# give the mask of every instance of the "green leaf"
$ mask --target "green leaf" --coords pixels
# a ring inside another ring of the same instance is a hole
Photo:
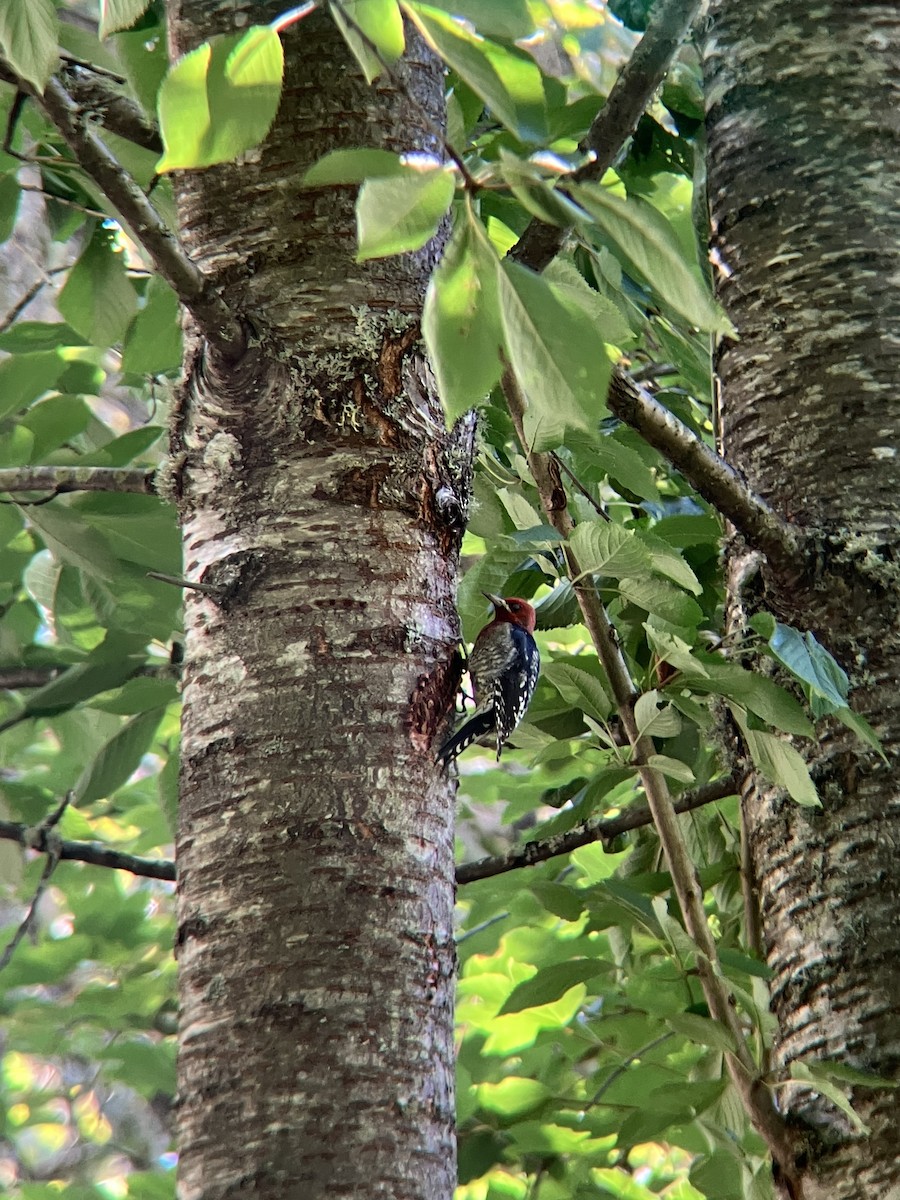
[[[573,198],[591,213],[605,238],[636,274],[648,284],[673,311],[701,330],[734,335],[733,327],[710,293],[696,265],[686,261],[674,229],[662,214],[647,201],[631,196],[625,201],[598,184],[582,184],[572,188]]]
[[[648,566],[648,557],[645,550],[633,532],[615,523],[598,520],[580,522],[568,539],[583,574],[596,574],[614,578],[631,574]]]
[[[432,6],[449,12],[470,21],[481,35],[513,41],[524,38],[535,31],[536,25],[530,13],[527,0],[447,0],[447,3],[438,3]]]
[[[567,439],[567,447],[578,454],[578,464],[576,472],[586,480],[603,480],[607,475],[621,487],[622,485],[643,499],[659,502],[659,491],[654,474],[636,451],[618,440],[614,434],[604,434],[589,440],[570,435]]]
[[[648,756],[647,765],[668,777],[687,784],[692,784],[696,782],[696,778],[690,767],[680,760],[664,755],[655,754]],[[651,734],[658,736],[666,736],[655,730],[650,730]]]
[[[125,466],[146,455],[146,451],[155,444],[166,431],[160,426],[148,425],[129,432],[111,440],[89,454],[82,457],[79,461],[85,465]]]
[[[19,321],[9,329],[0,334],[0,349],[14,353],[20,353],[42,351],[57,351],[62,347],[88,345],[87,341],[64,322]]]
[[[367,180],[361,187],[356,205],[359,261],[416,250],[420,248],[434,236],[453,198],[455,183],[452,171],[440,166],[419,170],[408,166],[401,176]]]
[[[80,496],[71,509],[85,525],[102,536],[104,542],[119,558],[142,567],[171,573],[179,571],[181,566],[181,545],[173,509],[156,496],[110,494],[97,493]]]
[[[105,38],[114,33],[131,28],[143,14],[149,6],[150,0],[100,0],[100,20],[99,35],[101,39]]]
[[[244,33],[217,37],[199,46],[176,63],[164,78],[158,97],[159,123],[165,151],[156,168],[159,173],[180,169],[204,167],[232,160],[263,142],[274,120],[280,100],[284,61],[280,37],[270,26],[253,26]]]
[[[122,371],[127,373],[153,375],[176,371],[181,364],[182,342],[178,300],[170,286],[156,275],[148,284],[144,307],[137,313],[125,337],[121,362]]]
[[[835,715],[846,727],[850,729],[864,742],[877,752],[882,758],[886,759],[885,753],[877,733],[865,718],[848,707],[844,707],[836,711]]]
[[[307,187],[358,184],[368,179],[396,177],[405,173],[407,169],[399,155],[386,150],[369,148],[334,150],[325,155],[312,166],[302,178],[301,185]]]
[[[137,715],[127,722],[101,749],[84,770],[75,788],[79,801],[85,803],[109,796],[125,783],[139,766],[142,758],[149,748],[164,713],[165,708],[157,708]]]
[[[5,243],[11,235],[16,224],[22,192],[15,174],[10,173],[0,176],[0,244]]]
[[[32,353],[16,354],[0,362],[0,419],[21,409],[54,387],[67,365],[65,361],[57,352],[48,350]]]
[[[589,284],[572,263],[563,258],[555,258],[543,273],[543,278],[553,285],[558,295],[569,298],[572,303],[584,310],[591,319],[604,342],[617,346],[633,341],[630,329],[622,317],[618,308],[593,288]]]
[[[816,1063],[793,1061],[790,1065],[790,1075],[792,1079],[807,1083],[816,1091],[832,1102],[838,1109],[844,1113],[858,1132],[867,1135],[871,1132],[869,1128],[852,1106],[845,1094],[831,1082],[825,1073],[820,1071]]]
[[[654,736],[664,738],[672,737],[678,734],[681,728],[681,717],[672,705],[662,701],[659,691],[651,690],[641,694],[635,703],[634,715],[639,735]]]
[[[650,613],[658,616],[670,624],[685,628],[697,627],[703,619],[703,613],[697,603],[681,591],[663,580],[644,577],[642,578],[622,578],[619,583],[619,592],[622,599],[632,603]]]
[[[581,958],[559,963],[541,969],[532,977],[517,985],[503,1005],[498,1015],[512,1013],[554,1002],[562,997],[570,988],[610,970],[610,965],[602,960]]]
[[[437,378],[439,391],[447,416],[451,421],[485,398],[499,379],[502,368],[499,351],[503,338],[498,308],[497,274],[498,259],[482,225],[474,216],[468,199],[458,217],[456,227],[439,266],[432,276],[425,299],[422,326],[425,343]]]
[[[695,1042],[726,1052],[734,1053],[737,1049],[734,1038],[728,1029],[713,1019],[689,1012],[683,1012],[667,1016],[666,1023],[671,1029]]]
[[[759,978],[767,980],[773,978],[773,972],[767,965],[759,960],[727,947],[720,947],[718,951],[719,959],[723,966],[733,971],[741,972]]]
[[[47,455],[83,433],[91,421],[92,415],[87,405],[77,396],[65,395],[50,397],[31,407],[21,419],[19,428],[29,431],[34,439],[30,459],[33,463],[45,460]]]
[[[599,680],[591,673],[565,663],[556,662],[545,665],[542,673],[544,681],[552,685],[567,703],[576,706],[599,722],[604,721],[612,711],[612,702]]]
[[[806,762],[794,747],[778,736],[749,728],[745,715],[737,708],[731,705],[731,710],[740,727],[755,765],[762,775],[772,783],[785,789],[795,802],[805,807],[821,807],[821,803],[810,775]]]
[[[396,0],[342,0],[329,6],[334,20],[363,71],[368,83],[372,83],[385,70],[385,64],[390,65],[402,56],[405,46],[402,16]]]
[[[651,566],[655,572],[672,580],[679,586],[696,595],[701,595],[703,589],[695,574],[678,550],[662,539],[649,531],[639,529],[635,531],[637,537],[646,548]]]
[[[536,274],[512,262],[504,261],[498,274],[501,317],[510,364],[527,402],[524,425],[530,449],[547,450],[560,444],[569,428],[587,430],[595,427],[605,410],[606,389],[612,367],[593,321],[580,303]]]
[[[127,265],[124,253],[115,249],[110,232],[104,229],[97,229],[69,274],[65,284],[57,299],[57,307],[70,326],[94,345],[106,348],[121,341],[137,309],[137,295],[126,274]]]
[[[41,93],[57,64],[57,14],[52,0],[4,0],[0,5],[0,51],[11,67]]]
[[[104,538],[97,532],[89,528],[75,512],[60,504],[40,506],[32,506],[24,510],[27,520],[39,533],[47,547],[60,562],[67,563],[84,571],[88,574],[112,580],[117,572],[116,562]]]
[[[31,694],[22,715],[33,716],[50,716],[69,709],[101,693],[121,685],[140,666],[141,658],[125,656],[113,661],[97,661],[93,659],[70,668],[57,678]]]
[[[550,1095],[549,1089],[539,1081],[517,1076],[509,1076],[497,1083],[482,1083],[477,1087],[478,1098],[481,1106],[489,1111],[496,1112],[507,1116],[531,1110],[543,1103]]]
[[[520,51],[509,50],[470,31],[448,13],[421,3],[404,3],[403,8],[432,48],[468,85],[515,136],[524,142],[542,143],[547,133],[547,118],[542,75],[533,60]]]
[[[680,666],[686,676],[690,673],[690,685],[693,690],[722,695],[748,709],[768,724],[791,734],[809,737],[815,737],[814,728],[796,699],[770,679],[744,669],[739,664],[718,661],[711,655],[701,657],[703,675],[691,673],[687,663]]]

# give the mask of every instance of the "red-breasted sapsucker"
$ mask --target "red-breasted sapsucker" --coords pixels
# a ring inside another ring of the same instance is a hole
[[[473,687],[476,708],[460,728],[441,746],[436,759],[444,765],[456,758],[462,750],[479,739],[496,741],[498,761],[503,746],[523,717],[532,698],[540,669],[540,656],[532,634],[535,627],[535,611],[531,604],[519,598],[504,598],[483,592],[494,608],[494,619],[478,634],[468,661],[468,668]]]

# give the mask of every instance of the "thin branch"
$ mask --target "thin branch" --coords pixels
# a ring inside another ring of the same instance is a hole
[[[794,576],[806,558],[802,539],[797,530],[781,518],[745,483],[731,466],[649,393],[631,380],[623,370],[615,368],[612,375],[607,402],[612,413],[634,429],[684,475],[694,488],[734,525],[753,547],[764,553],[774,567]]]
[[[598,841],[607,845],[626,832],[652,824],[653,819],[648,806],[641,804],[627,809],[616,817],[593,817],[577,827],[541,840],[531,841],[513,848],[504,855],[492,856],[461,865],[457,868],[456,877],[457,883],[462,885],[547,861]],[[740,785],[740,778],[736,774],[684,793],[674,801],[674,811],[679,814],[698,809],[736,793]]]
[[[74,209],[87,215],[102,219],[108,219],[108,213],[82,204],[62,196],[57,195],[45,188],[33,185],[19,184],[20,191],[35,193],[55,202]]]
[[[633,709],[638,696],[613,627],[590,576],[585,574],[568,544],[564,548],[567,567],[585,624],[607,677],[622,727],[627,736],[668,868],[687,933],[696,946],[697,972],[710,1013],[730,1034],[735,1049],[726,1055],[729,1073],[750,1118],[786,1179],[796,1178],[793,1149],[786,1126],[751,1054],[731,992],[718,961],[716,946],[704,909],[703,891],[680,828],[665,776],[646,764],[655,751],[652,738],[639,732]],[[529,451],[523,425],[526,403],[511,369],[505,369],[501,382],[511,417],[549,523],[567,539],[574,528],[558,469],[549,455]]]
[[[616,1068],[609,1075],[594,1096],[587,1101],[587,1106],[593,1106],[599,1104],[603,1096],[617,1079],[626,1073],[631,1064],[643,1058],[654,1049],[676,1036],[674,1031],[668,1031],[633,1052]]]
[[[30,929],[36,917],[38,906],[60,857],[59,850],[59,840],[53,831],[74,797],[74,792],[69,792],[58,806],[37,828],[27,831],[31,837],[42,840],[46,847],[47,859],[39,881],[24,917],[0,958],[0,972],[8,965],[16,949]]]
[[[78,491],[92,491],[155,494],[154,483],[155,471],[136,468],[128,468],[60,466],[37,466],[33,467],[0,469],[0,493],[50,492],[54,495]]]
[[[67,265],[44,270],[43,276],[34,281],[15,304],[0,321],[0,333],[4,332],[14,324],[25,309],[37,296],[43,288],[50,283],[54,275],[67,273],[71,269],[72,263]],[[38,189],[22,188],[22,190],[40,190]]]
[[[69,146],[79,165],[109,200],[148,255],[156,271],[170,284],[184,306],[192,315],[209,343],[230,359],[238,358],[246,348],[246,338],[242,326],[211,282],[189,258],[175,234],[166,225],[130,174],[125,170],[91,126],[89,113],[82,108],[56,78],[49,79],[43,95],[7,69],[3,77],[11,78],[17,88],[32,97]]]
[[[556,465],[565,473],[573,485],[603,520],[608,522],[611,518],[602,505],[581,482],[572,470],[558,454],[551,452],[551,456]]]
[[[142,858],[95,843],[49,839],[42,826],[33,827],[0,819],[0,840],[11,840],[25,847],[47,854],[57,853],[58,860],[79,861],[97,866],[128,871],[139,876],[167,881],[176,881],[175,862],[163,859]]]
[[[104,129],[158,155],[162,155],[164,147],[159,131],[154,122],[148,120],[141,106],[101,78],[101,74],[108,74],[93,66],[82,62],[65,59],[71,65],[64,75],[66,85],[74,102],[100,120]],[[114,82],[118,82],[117,78],[109,76]]]
[[[565,191],[565,184],[600,179],[613,163],[626,140],[633,131],[666,73],[673,57],[689,29],[700,7],[700,0],[658,0],[644,35],[618,76],[603,106],[597,114],[583,143],[583,149],[593,152],[591,161],[560,181],[559,187]],[[539,272],[544,270],[560,250],[568,231],[534,218],[509,254],[513,259]]]

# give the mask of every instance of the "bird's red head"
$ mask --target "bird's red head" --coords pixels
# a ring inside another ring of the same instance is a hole
[[[495,611],[494,622],[508,622],[519,626],[531,634],[535,630],[536,616],[533,606],[525,600],[515,597],[504,598],[484,592],[483,593],[493,606]]]

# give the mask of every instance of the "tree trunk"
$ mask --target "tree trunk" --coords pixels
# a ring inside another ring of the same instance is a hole
[[[341,1197],[450,1198],[454,1187],[452,998],[454,981],[452,788],[434,767],[432,742],[455,693],[455,570],[471,465],[466,433],[448,437],[418,340],[419,307],[440,246],[370,264],[355,263],[354,188],[302,190],[302,172],[329,149],[362,145],[440,151],[430,130],[443,121],[443,70],[417,40],[390,79],[368,88],[329,18],[316,13],[285,33],[286,79],[280,114],[264,146],[239,163],[178,176],[179,225],[188,250],[247,323],[249,349],[239,362],[225,362],[190,338],[181,411],[174,417],[171,486],[181,499],[186,575],[220,591],[187,591],[178,944],[181,1005],[179,1088],[180,1187],[183,1199]],[[236,25],[233,1],[185,2],[170,5],[170,34],[176,54]],[[272,19],[282,4],[253,5],[253,21]]]
[[[773,1067],[782,1080],[792,1062],[835,1061],[894,1079],[900,1067],[900,979],[898,745],[900,738],[898,583],[900,512],[897,437],[900,413],[895,382],[900,372],[900,178],[898,163],[900,18],[895,4],[828,1],[812,8],[802,0],[713,0],[706,52],[710,203],[720,296],[741,337],[720,349],[721,433],[726,454],[770,503],[814,539],[818,567],[779,578],[765,563],[757,576],[742,545],[730,545],[730,578],[735,609],[767,608],[784,622],[813,631],[851,676],[853,704],[876,727],[888,759],[884,763],[836,722],[816,746],[804,745],[823,808],[804,809],[760,781],[747,793],[744,806],[778,1028]],[[895,1092],[854,1088],[852,1103],[873,1131],[867,1140],[827,1098],[793,1085],[779,1093],[783,1108],[796,1120],[798,1157],[808,1164],[804,1200],[898,1197],[900,1141]]]

